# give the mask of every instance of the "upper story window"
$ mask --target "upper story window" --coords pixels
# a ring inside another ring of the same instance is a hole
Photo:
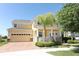
[[[37,21],[38,25],[42,25],[40,24],[42,23],[38,22]]]
[[[17,27],[17,24],[14,24],[14,27]]]

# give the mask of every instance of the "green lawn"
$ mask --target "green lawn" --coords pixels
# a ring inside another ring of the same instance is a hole
[[[3,44],[7,44],[7,42],[0,42],[0,46],[5,45]]]
[[[47,52],[47,53],[57,56],[79,56],[79,52],[75,52],[75,51],[70,50],[68,51],[53,51]]]

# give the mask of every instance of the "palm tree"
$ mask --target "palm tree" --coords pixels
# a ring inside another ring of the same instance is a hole
[[[37,16],[37,18],[36,19],[38,23],[39,23],[43,26],[44,30],[43,28],[44,32],[44,36],[46,40],[46,27],[51,26],[54,24],[55,24],[55,17],[50,13],[48,13],[43,15]]]

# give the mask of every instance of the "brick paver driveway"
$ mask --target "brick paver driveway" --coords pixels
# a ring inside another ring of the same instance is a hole
[[[28,50],[34,49],[38,49],[39,48],[35,46],[33,42],[9,42],[9,43],[2,46],[0,46],[0,52],[6,52],[15,51]]]

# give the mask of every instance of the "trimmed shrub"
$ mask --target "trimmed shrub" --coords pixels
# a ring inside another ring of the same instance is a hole
[[[79,43],[79,40],[74,40],[74,43]]]
[[[44,43],[42,42],[36,42],[35,45],[40,47],[44,47]]]
[[[0,40],[0,42],[5,42],[5,40]]]
[[[56,40],[55,45],[61,45],[62,43],[58,41],[57,42]]]
[[[79,40],[69,40],[66,42],[74,44],[75,43],[79,43]]]
[[[63,48],[64,47],[68,47],[69,49],[70,45],[66,44],[68,45],[60,45],[59,47]]]
[[[79,45],[71,45],[75,47],[79,47]]]
[[[41,47],[50,47],[56,44],[53,42],[36,42],[35,45]]]
[[[54,42],[45,42],[44,45],[46,47],[50,47],[54,45]]]
[[[78,43],[77,40],[74,40],[74,43]]]
[[[66,42],[70,43],[74,43],[74,40],[69,40]]]

